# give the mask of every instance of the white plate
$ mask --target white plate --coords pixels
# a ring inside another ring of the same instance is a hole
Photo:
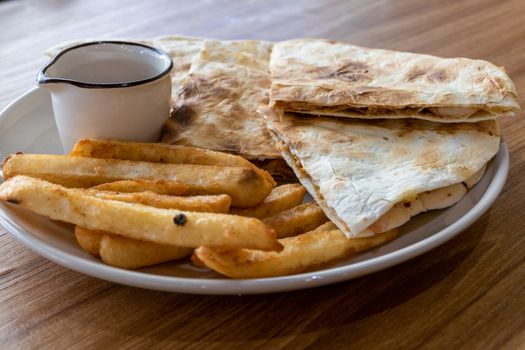
[[[484,213],[495,200],[502,189],[507,175],[509,162],[507,147],[503,142],[497,156],[491,161],[483,178],[460,202],[448,209],[418,215],[402,228],[403,234],[393,242],[317,271],[282,277],[242,280],[229,280],[207,270],[194,267],[190,262],[169,263],[132,272],[108,266],[81,250],[76,243],[70,225],[56,222],[10,205],[0,204],[0,222],[22,243],[37,253],[59,264],[88,275],[123,284],[144,288],[177,292],[205,294],[254,294],[293,290],[325,285],[365,275],[394,265],[415,257],[432,249],[452,238],[470,225]],[[54,123],[50,97],[46,91],[35,89],[25,94],[6,108],[0,115],[0,157],[19,151],[35,153],[62,153]]]

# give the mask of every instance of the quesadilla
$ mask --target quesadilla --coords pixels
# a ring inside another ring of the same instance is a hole
[[[516,89],[504,70],[486,61],[461,58],[443,58],[427,55],[366,48],[328,40],[300,39],[275,43],[271,57],[270,70],[272,75],[271,104],[287,111],[308,114],[367,119],[414,118],[440,122],[473,122],[515,115],[520,109],[516,99]]]
[[[481,176],[485,165],[499,150],[500,134],[497,122],[492,120],[475,123],[436,123],[414,119],[362,120],[300,116],[295,114],[286,114],[280,118],[276,115],[267,119],[267,127],[281,149],[282,154],[299,179],[327,215],[348,237],[378,233],[398,226],[420,211],[449,206],[462,197],[466,191],[462,182],[467,182],[471,187]],[[382,217],[392,209],[391,217]]]
[[[205,40],[198,56],[193,60],[188,76],[183,82],[176,97],[171,117],[166,123],[162,142],[192,146],[233,153],[254,161],[263,161],[263,167],[278,172],[283,168],[288,168],[265,128],[263,117],[258,113],[259,107],[269,104],[269,89],[271,84],[268,67],[272,43],[261,41],[225,41]]]

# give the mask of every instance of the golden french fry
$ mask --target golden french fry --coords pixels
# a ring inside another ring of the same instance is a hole
[[[0,184],[0,200],[19,205],[36,213],[93,230],[101,230],[140,240],[152,241],[156,243],[190,247],[197,247],[202,245],[228,247],[242,247],[267,250],[279,250],[281,246],[276,239],[275,232],[258,219],[224,214],[189,212],[183,212],[178,210],[160,209],[142,205],[102,199],[85,193],[83,189],[72,189],[27,176],[16,176]]]
[[[227,195],[208,195],[184,197],[176,196],[162,195],[151,192],[125,193],[108,191],[104,191],[93,189],[86,189],[85,193],[104,199],[115,200],[125,202],[142,204],[158,208],[183,210],[200,212],[221,213],[227,213],[231,203],[231,198]]]
[[[178,197],[158,195],[150,192],[136,193],[119,193],[93,190],[89,189],[84,192],[105,199],[115,200],[133,203],[138,203],[160,208],[207,212],[227,213],[231,201],[228,195],[184,197]],[[119,244],[124,247],[137,247],[143,245],[144,241],[139,241],[128,238],[122,238],[109,241],[107,250],[106,248],[108,264],[126,268],[136,268],[156,264],[154,257],[147,256],[141,260],[134,258],[132,252],[128,255],[123,254],[123,248],[119,248]],[[85,250],[95,256],[99,256],[99,252],[100,242],[104,236],[110,235],[110,233],[85,229],[77,226],[75,229],[75,235],[80,246]],[[165,248],[166,246],[159,245],[159,255],[158,259],[163,259],[173,255],[182,248],[171,246]],[[149,247],[147,251],[156,251],[153,247],[157,244],[148,242],[146,246]],[[110,256],[110,251],[118,252]],[[118,258],[123,261],[119,266]],[[151,263],[145,263],[151,260]]]
[[[194,248],[180,247],[169,245],[161,245],[154,243],[127,238],[101,231],[90,230],[76,226],[75,229],[75,235],[80,246],[92,255],[99,256],[106,263],[113,266],[129,269],[135,269],[181,258],[190,255]]]
[[[55,183],[69,187],[91,187],[103,183],[121,180],[162,180],[175,183],[184,183],[190,185],[190,194],[228,194],[232,199],[232,205],[240,207],[250,207],[261,203],[272,190],[273,184],[268,182],[264,171],[256,168],[238,167],[230,167],[178,164],[164,164],[123,160],[35,154],[16,154],[8,157],[4,160],[2,169],[5,179],[18,175],[25,175],[43,179]]]
[[[272,216],[263,219],[263,222],[268,226],[274,229],[278,238],[289,237],[313,230],[320,225],[328,220],[320,207],[314,202],[309,202],[284,211]]]
[[[201,268],[206,268],[206,265],[199,259],[195,253],[191,255],[191,258],[190,258],[193,264],[194,265]]]
[[[319,266],[383,244],[397,237],[397,230],[394,230],[368,237],[347,238],[340,230],[316,230],[297,236],[279,239],[284,248],[281,252],[265,252],[258,250],[243,249],[221,250],[204,246],[196,249],[194,253],[197,262],[201,262],[209,268],[228,277],[237,279],[246,278],[257,278],[272,277],[299,273]]]
[[[240,156],[204,149],[189,146],[162,144],[164,143],[145,143],[110,140],[82,139],[77,142],[70,153],[71,156],[140,161],[162,163],[206,165],[213,165],[237,167],[255,167],[255,165]]]
[[[193,248],[182,247],[170,245],[162,245],[150,242],[131,239],[114,235],[103,235],[100,244],[100,256],[102,260],[109,265],[127,269],[136,269],[182,258],[191,255]]]
[[[257,169],[255,165],[249,161],[241,157],[227,153],[198,148],[190,146],[176,145],[171,145],[160,143],[144,143],[107,140],[84,139],[77,142],[70,154],[70,155],[75,156],[110,159],[117,159],[161,163],[182,164],[211,165],[237,167],[251,167]],[[270,183],[275,187],[275,182],[269,173],[262,173]]]
[[[308,232],[326,231],[336,230],[338,229],[336,225],[332,222],[330,221],[328,221],[323,224],[322,224],[311,231]]]
[[[75,229],[75,236],[80,247],[87,252],[95,256],[99,256],[100,243],[102,238],[106,233],[102,231],[89,230],[76,226]]]
[[[92,187],[95,189],[100,190],[129,193],[142,192],[151,192],[164,195],[179,196],[187,194],[190,187],[189,185],[185,184],[169,182],[161,180],[120,180],[122,181],[117,181],[105,183]]]
[[[261,204],[251,208],[233,208],[229,211],[232,214],[251,217],[262,218],[268,217],[298,205],[302,203],[307,190],[301,184],[285,184],[274,188]]]

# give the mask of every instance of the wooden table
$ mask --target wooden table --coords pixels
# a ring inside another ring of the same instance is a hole
[[[208,349],[353,348],[364,349],[423,348],[512,349],[525,346],[525,214],[522,206],[525,195],[524,167],[525,163],[525,121],[522,117],[502,121],[503,133],[511,153],[511,169],[505,189],[492,209],[461,235],[430,253],[393,268],[359,279],[316,289],[270,295],[231,297],[183,295],[130,288],[88,277],[57,265],[31,252],[0,227],[0,348],[133,348],[159,347]],[[0,2],[0,109],[33,86],[37,71],[47,61],[41,53],[48,47],[68,39],[95,37],[150,37],[173,33],[226,39],[249,38],[276,40],[298,37],[328,37],[363,45],[449,56],[483,58],[505,67],[519,89],[525,90],[525,0],[408,1],[250,1],[92,1],[35,0]]]

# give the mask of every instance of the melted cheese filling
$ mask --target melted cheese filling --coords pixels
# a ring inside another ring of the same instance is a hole
[[[488,109],[476,107],[435,107],[431,106],[425,107],[411,107],[397,108],[370,106],[361,107],[344,105],[336,106],[320,106],[306,102],[286,102],[280,101],[276,103],[287,111],[298,112],[318,112],[319,114],[328,113],[355,113],[365,115],[390,115],[394,116],[399,115],[412,115],[416,114],[433,115],[437,116],[443,119],[466,119],[478,117],[481,114],[496,114],[510,111],[510,109],[500,107]]]

